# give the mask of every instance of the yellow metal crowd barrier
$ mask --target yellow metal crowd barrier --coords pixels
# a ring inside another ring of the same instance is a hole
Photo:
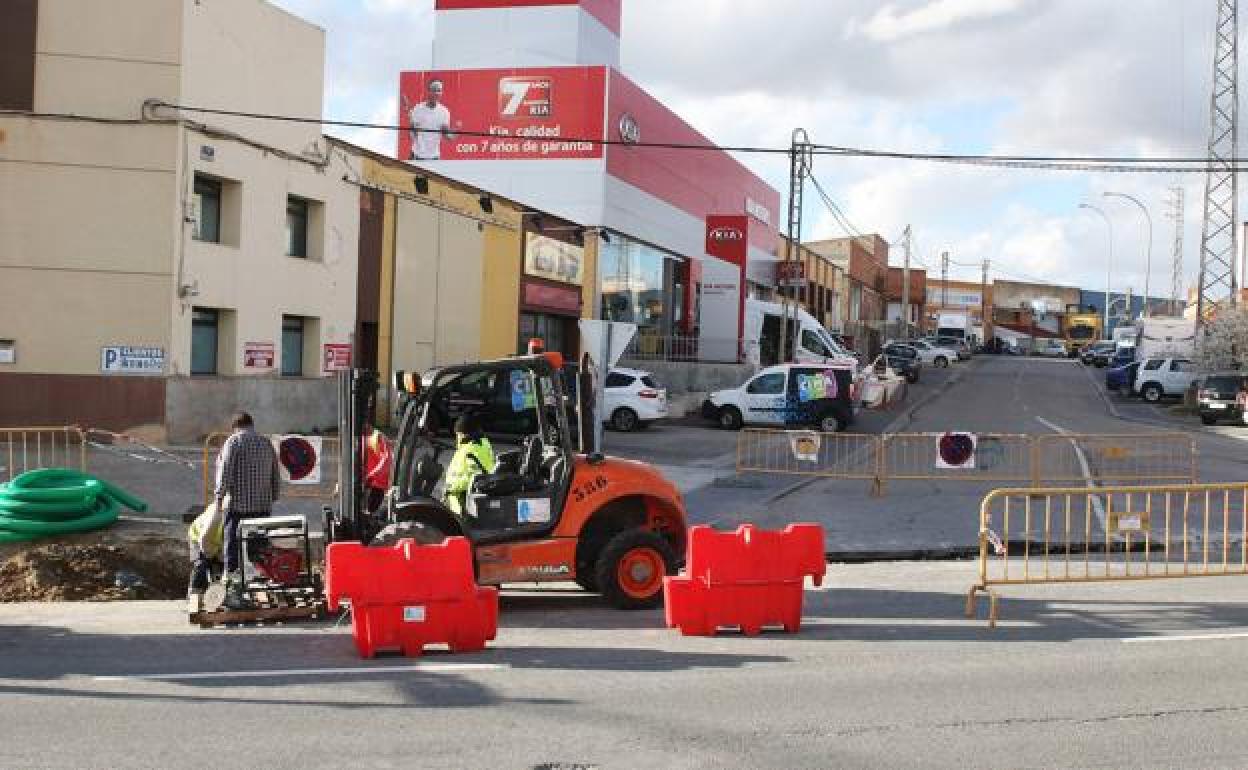
[[[291,480],[284,482],[282,490],[282,498],[322,498],[328,501],[333,495],[340,476],[340,441],[338,437],[284,436],[269,436],[270,440],[291,438],[310,440],[309,445],[319,442],[320,448],[317,466],[317,480],[306,482]],[[203,447],[202,480],[203,499],[205,507],[212,502],[215,490],[217,462],[221,448],[228,437],[229,433],[213,433],[206,438]]]
[[[745,429],[740,432],[737,449],[737,468],[741,473],[745,471],[855,479],[875,479],[878,474],[878,437],[871,435],[759,429]]]
[[[1122,435],[1075,434],[974,434],[973,458],[961,465],[942,462],[941,443],[949,434],[927,433],[874,435],[751,428],[740,431],[737,448],[737,471],[812,476],[833,479],[870,479],[873,494],[882,494],[888,481],[913,480],[967,481],[989,484],[1017,484],[1035,487],[1081,483],[1198,482],[1197,448],[1194,437],[1183,432]]]
[[[881,459],[879,464],[882,480],[919,480],[930,479],[990,482],[1028,482],[1032,477],[1032,460],[1033,444],[1030,436],[1006,434],[977,434],[973,463],[963,468],[946,467],[937,462],[941,440],[947,434],[937,433],[917,433],[913,434],[889,434],[880,436]]]
[[[63,426],[59,427],[36,427],[0,428],[0,482],[8,481],[26,471],[52,467],[76,469],[85,472],[87,468],[85,434],[77,427]]]
[[[978,581],[970,588],[967,601],[967,617],[974,617],[978,593],[983,592],[990,596],[989,623],[994,626],[997,619],[997,597],[993,586],[1099,582],[1235,575],[1248,575],[1248,483],[1139,486],[998,489],[985,496],[980,509]]]
[[[1089,479],[1102,482],[1111,481],[1118,483],[1196,483],[1198,479],[1198,455],[1195,437],[1185,433],[1151,433],[1147,434],[1043,434],[1035,437],[1034,452],[1036,468],[1034,476],[1035,485],[1083,483]]]

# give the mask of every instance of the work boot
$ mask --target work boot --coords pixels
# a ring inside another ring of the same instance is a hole
[[[226,609],[233,610],[242,610],[251,609],[255,606],[244,594],[244,583],[241,573],[235,572],[225,576],[225,598],[223,604]]]

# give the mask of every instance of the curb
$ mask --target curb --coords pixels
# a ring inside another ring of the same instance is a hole
[[[825,553],[825,560],[830,563],[845,564],[858,564],[878,562],[943,561],[968,561],[978,559],[980,550],[977,546],[955,546],[931,548],[888,550],[830,551]]]
[[[960,382],[974,362],[974,358],[970,361],[957,365],[957,369],[939,386],[925,395],[877,433],[877,435],[887,435],[895,433],[912,421],[915,414],[921,409],[943,394],[954,385]],[[822,480],[822,477],[810,477],[786,487],[765,500],[764,504],[771,505]],[[911,560],[899,558],[891,560]]]

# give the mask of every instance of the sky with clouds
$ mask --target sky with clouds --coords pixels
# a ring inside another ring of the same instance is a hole
[[[622,69],[714,141],[727,145],[787,146],[793,127],[803,126],[819,144],[911,151],[1080,155],[1202,155],[1206,149],[1215,0],[628,0],[624,0]],[[1105,221],[1078,204],[1085,201],[1100,207],[1114,223],[1112,286],[1143,292],[1148,232],[1143,214],[1127,200],[1102,196],[1108,191],[1132,194],[1147,206],[1153,219],[1152,294],[1168,296],[1175,231],[1166,203],[1176,185],[1185,188],[1184,264],[1188,283],[1195,279],[1205,178],[1201,175],[1084,173],[964,167],[894,160],[820,157],[813,173],[856,228],[896,243],[907,224],[915,231],[916,263],[938,269],[941,250],[965,266],[991,260],[993,277],[1046,280],[1103,290],[1107,277],[1109,236]],[[273,0],[327,30],[326,117],[394,123],[398,72],[429,67],[434,26],[433,0]],[[807,195],[805,239],[845,234],[812,190]],[[750,154],[741,160],[779,189],[787,190],[787,160]],[[392,154],[394,139],[388,131],[342,131],[343,138]],[[952,277],[979,278],[978,267],[954,267]]]

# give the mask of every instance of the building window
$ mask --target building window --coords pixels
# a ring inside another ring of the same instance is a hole
[[[567,356],[574,356],[576,352],[576,344],[574,336],[576,319],[561,316],[537,313],[522,312],[519,317],[519,336],[517,344],[517,352],[522,354],[527,352],[530,339],[542,339],[546,351],[559,352]]]
[[[286,228],[287,242],[286,255],[293,257],[305,258],[309,257],[308,246],[309,220],[309,201],[288,195],[286,211]]]
[[[218,373],[219,326],[219,314],[217,310],[195,307],[192,312],[191,361],[191,375],[213,375]]]
[[[34,98],[38,0],[5,0],[0,6],[0,109],[25,111],[34,109]]]
[[[602,319],[637,323],[640,334],[665,335],[672,333],[673,319],[677,312],[675,299],[678,258],[643,244],[613,235],[611,242],[600,246],[600,276],[602,295]]]
[[[216,243],[221,243],[221,215],[222,185],[220,181],[199,174],[195,174],[194,181],[193,214],[194,222],[193,238],[200,241]]]
[[[281,372],[282,376],[298,377],[303,375],[304,327],[304,318],[296,316],[282,316]]]

